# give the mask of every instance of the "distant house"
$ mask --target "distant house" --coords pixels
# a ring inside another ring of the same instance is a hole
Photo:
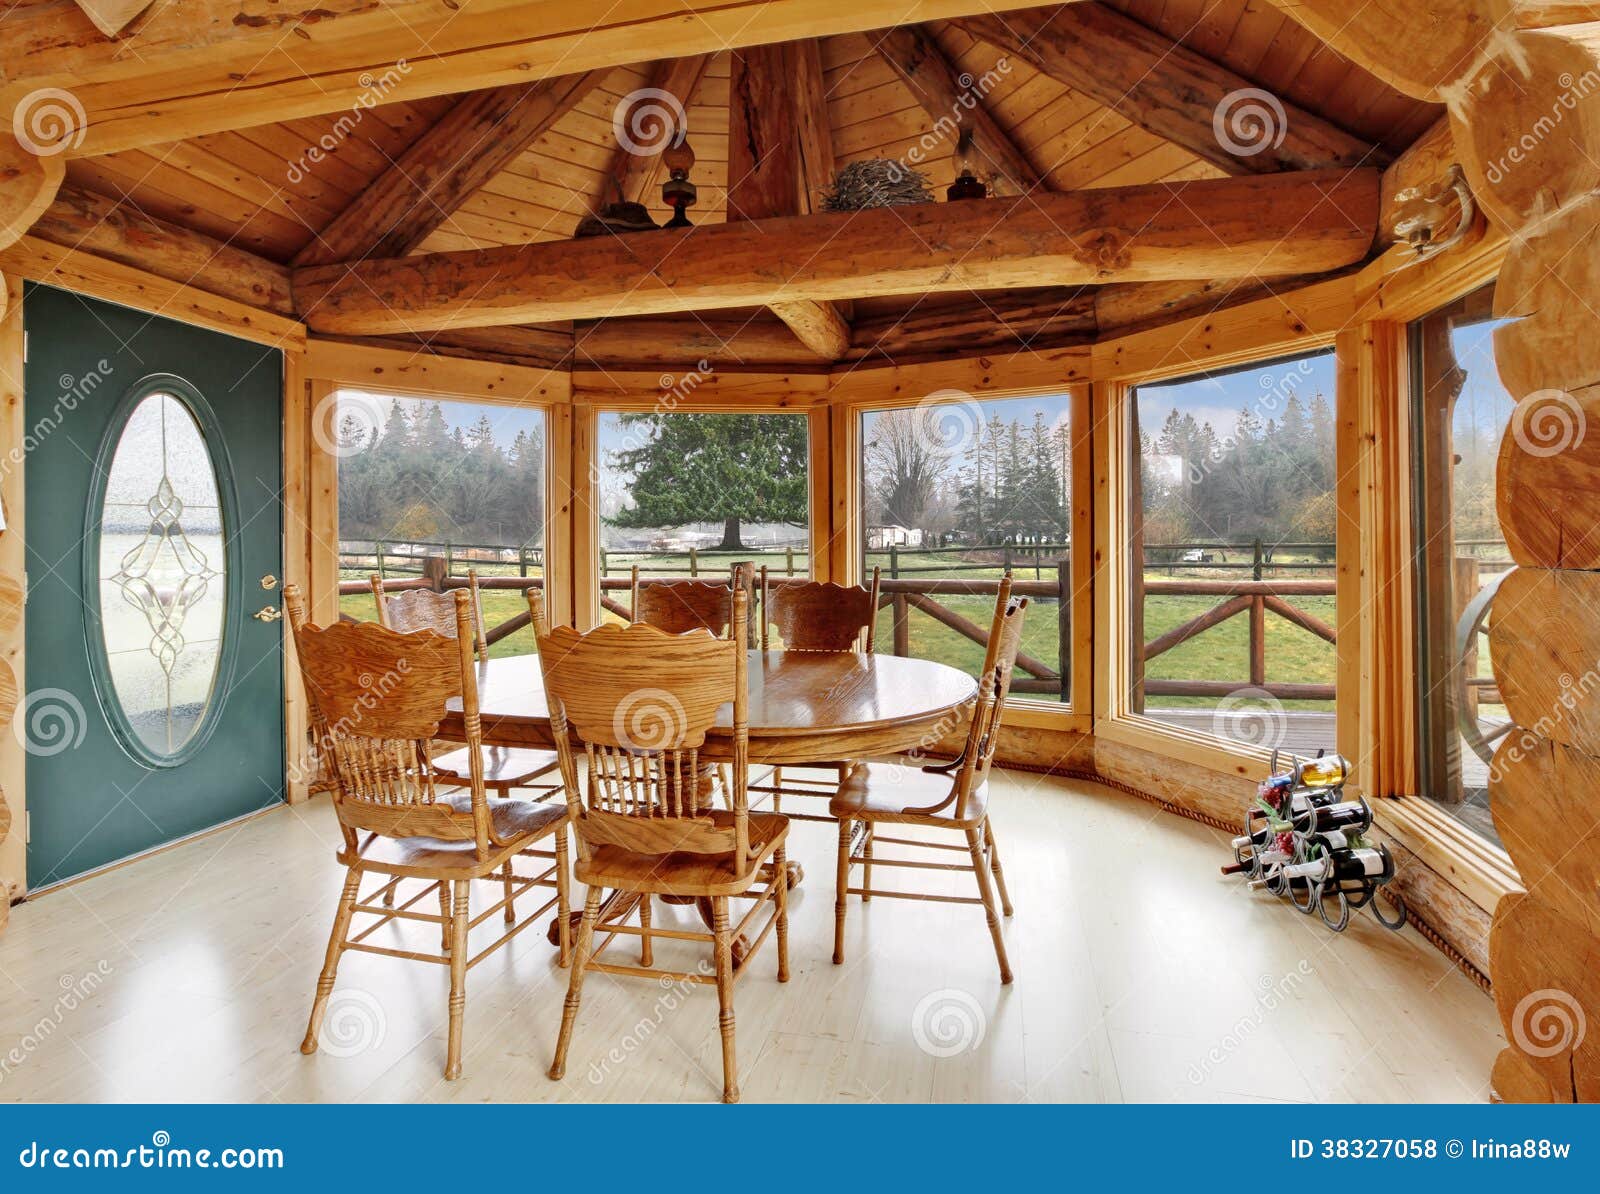
[[[867,550],[884,550],[890,547],[921,547],[923,543],[923,531],[895,524],[883,526],[872,526],[867,529]]]

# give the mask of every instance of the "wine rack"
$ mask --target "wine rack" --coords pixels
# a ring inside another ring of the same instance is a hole
[[[1337,932],[1347,928],[1353,911],[1370,907],[1374,918],[1385,927],[1398,932],[1406,922],[1405,903],[1395,894],[1396,919],[1385,918],[1376,900],[1378,889],[1394,878],[1394,862],[1386,846],[1367,837],[1374,821],[1371,808],[1364,797],[1347,798],[1344,789],[1350,766],[1341,755],[1320,755],[1310,759],[1289,758],[1293,766],[1280,771],[1280,752],[1273,751],[1270,777],[1259,786],[1255,799],[1245,813],[1244,833],[1233,840],[1234,862],[1222,868],[1224,874],[1246,874],[1249,886],[1286,899],[1304,915],[1318,914],[1327,927]]]

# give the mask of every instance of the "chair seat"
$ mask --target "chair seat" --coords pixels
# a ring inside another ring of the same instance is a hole
[[[852,767],[830,804],[830,814],[837,819],[915,824],[961,829],[973,828],[981,824],[986,816],[988,791],[986,782],[974,790],[961,817],[957,818],[953,775],[927,772],[918,768],[889,763],[857,763]]]
[[[458,879],[481,877],[494,872],[504,861],[548,835],[568,816],[566,805],[516,799],[495,799],[488,803],[493,833],[506,845],[491,845],[487,858],[479,858],[473,841],[452,841],[422,837],[400,838],[376,837],[360,851],[362,865],[392,873],[424,873],[430,877]],[[463,791],[442,797],[440,803],[448,804],[461,813],[471,815],[471,793]]]
[[[736,872],[724,858],[687,852],[656,855],[643,854],[617,846],[596,845],[588,859],[578,859],[574,874],[581,884],[631,891],[692,896],[738,895],[748,890],[755,882],[759,868],[785,840],[790,820],[781,814],[750,812],[747,817],[750,842],[755,858],[743,873]],[[732,812],[714,809],[707,814],[718,827],[730,828],[734,821]]]
[[[558,756],[552,751],[492,746],[485,746],[482,751],[485,786],[494,787],[520,787],[537,777],[554,770],[559,764]],[[442,778],[470,782],[470,747],[462,747],[434,760],[432,765]],[[551,783],[559,783],[558,777]]]

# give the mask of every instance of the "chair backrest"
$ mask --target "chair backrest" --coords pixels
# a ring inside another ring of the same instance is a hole
[[[776,627],[784,648],[789,650],[848,651],[856,649],[865,631],[865,653],[872,654],[874,649],[876,615],[879,599],[880,571],[874,567],[869,587],[848,586],[816,581],[771,585],[763,567],[762,574],[762,649],[768,649],[770,627]]]
[[[1015,667],[1028,599],[1011,599],[1012,577],[1008,571],[1001,580],[992,621],[971,724],[956,779],[956,817],[962,817],[972,794],[986,782],[998,743],[999,730]]]
[[[595,846],[612,846],[647,855],[683,852],[726,856],[737,870],[749,859],[747,776],[748,751],[745,613],[747,597],[742,585],[732,593],[733,637],[720,639],[702,627],[677,636],[643,623],[603,625],[583,635],[568,627],[546,628],[540,594],[528,593],[555,740],[580,853],[587,858]],[[731,824],[716,824],[698,803],[702,746],[721,709],[731,701],[733,710]],[[586,788],[580,788],[577,763],[580,752],[586,763]]]
[[[470,596],[462,590],[450,595],[456,619],[449,636],[429,628],[405,633],[374,623],[341,621],[324,629],[308,622],[303,597],[297,585],[283,591],[317,748],[335,782],[334,803],[348,843],[354,832],[372,832],[391,837],[422,837],[475,842],[481,857],[492,841],[481,764],[482,735],[472,645]],[[454,697],[462,700],[470,765],[471,812],[463,812],[441,801],[429,747]]]
[[[672,634],[681,634],[697,629],[704,629],[719,637],[727,636],[733,616],[733,586],[725,582],[690,580],[640,580],[637,565],[631,569],[632,620]]]
[[[375,598],[379,625],[403,633],[430,630],[454,639],[456,634],[456,590],[441,592],[423,588],[409,589],[391,593],[386,591],[381,577],[375,573],[368,579]],[[488,648],[481,605],[481,597],[476,569],[468,572],[468,590],[471,615],[471,632],[469,639],[480,662],[488,660]]]

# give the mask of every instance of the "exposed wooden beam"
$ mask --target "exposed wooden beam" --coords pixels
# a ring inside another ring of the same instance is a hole
[[[67,184],[33,226],[29,234],[51,243],[144,270],[157,276],[285,316],[293,315],[289,268],[206,235],[151,217],[126,200],[120,200]]]
[[[1019,292],[921,300],[907,310],[858,317],[852,329],[852,341],[846,360],[881,358],[901,362],[922,358],[934,353],[968,355],[984,351],[1017,351],[1031,347],[1055,347],[1067,343],[1087,343],[1095,334],[1095,288],[1089,287],[1077,289]]]
[[[703,360],[716,369],[781,366],[821,367],[826,363],[799,343],[784,324],[766,314],[714,314],[710,316],[676,315],[604,320],[576,327],[574,353],[574,368],[598,366],[623,369],[684,368]]]
[[[656,63],[649,86],[657,95],[638,95],[628,109],[617,113],[617,123],[627,130],[631,142],[618,142],[602,184],[604,191],[597,206],[609,201],[613,186],[623,200],[650,205],[655,197],[653,191],[662,171],[661,153],[679,113],[685,114],[711,56],[705,53]]]
[[[731,55],[727,208],[728,223],[801,214],[811,209],[801,139],[801,96],[793,84],[803,71],[802,56],[820,73],[820,57],[813,43],[790,43],[737,50]],[[773,304],[773,311],[811,352],[826,360],[837,360],[849,345],[849,326],[843,315],[830,304],[816,300],[799,299]],[[822,151],[813,116],[808,134],[812,154],[820,158]],[[831,169],[831,146],[824,161],[815,165]],[[819,97],[813,87],[805,93],[813,102]]]
[[[1042,173],[989,112],[975,82],[968,76],[964,86],[961,73],[952,65],[928,31],[912,26],[898,26],[874,35],[877,52],[895,70],[934,125],[934,133],[948,140],[953,151],[965,139],[965,165],[994,180],[998,193],[1024,194],[1041,186]]]
[[[0,128],[0,249],[8,246],[23,236],[54,199],[64,178],[65,168],[63,160],[55,154],[40,154],[22,143],[5,128]]]
[[[803,300],[771,304],[771,309],[803,345],[823,359],[831,361],[841,359],[851,343],[851,327],[835,304],[823,301]]]
[[[610,72],[599,70],[471,93],[462,98],[362,192],[295,257],[296,265],[324,264],[370,256],[396,258],[417,247],[472,195],[583,99]]]
[[[892,23],[942,19],[974,10],[1013,7],[1013,0],[677,0],[621,0],[602,6],[587,0],[316,0],[289,0],[265,6],[258,0],[187,0],[153,7],[133,43],[105,40],[75,5],[13,4],[0,17],[0,115],[7,123],[19,99],[42,86],[68,86],[85,111],[86,136],[70,151],[81,156],[179,140],[211,132],[354,110],[365,105],[460,92],[463,85],[494,87],[665,57],[717,52],[723,49],[878,28]]]
[[[799,214],[808,214],[824,210],[824,192],[831,186],[836,170],[830,117],[819,42],[813,39],[793,44],[792,66],[794,71],[790,84],[792,90],[801,188]]]
[[[1140,127],[1186,149],[1230,174],[1265,173],[1340,165],[1382,165],[1386,157],[1366,143],[1313,114],[1270,95],[1245,78],[1100,3],[1089,2],[998,15],[985,14],[955,20],[956,26],[1107,106]]]
[[[1395,243],[1394,226],[1402,206],[1399,195],[1415,188],[1431,195],[1441,187],[1451,165],[1459,160],[1451,130],[1449,116],[1443,116],[1393,161],[1383,173],[1378,239],[1380,247]]]
[[[1231,178],[796,217],[435,254],[295,270],[296,306],[318,332],[362,335],[863,297],[873,295],[1194,278],[1291,275],[1329,271],[1363,260],[1373,243],[1380,176],[1371,168]]]

